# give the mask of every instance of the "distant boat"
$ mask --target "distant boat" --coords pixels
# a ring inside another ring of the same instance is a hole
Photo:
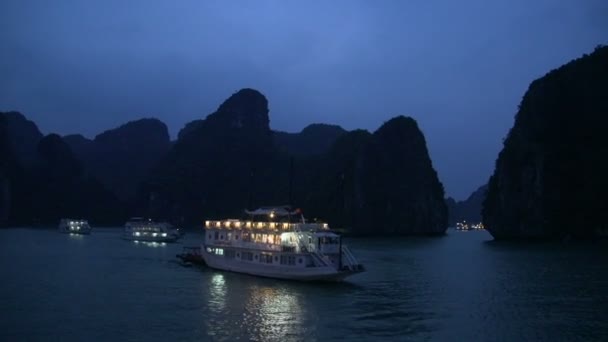
[[[231,219],[205,222],[205,237],[201,252],[202,257],[207,265],[212,268],[266,277],[307,281],[339,281],[354,274],[363,272],[364,268],[342,242],[340,235],[330,231],[327,223],[307,223],[299,211],[293,211],[288,207],[271,207],[245,212],[251,217],[245,221]]]
[[[137,241],[158,242],[174,242],[182,235],[179,230],[170,224],[165,222],[156,222],[150,219],[146,219],[139,217],[134,217],[125,223],[123,238],[127,240]]]
[[[60,232],[62,233],[79,234],[86,235],[90,234],[92,229],[89,224],[87,220],[69,219],[65,218],[61,219],[58,227]]]

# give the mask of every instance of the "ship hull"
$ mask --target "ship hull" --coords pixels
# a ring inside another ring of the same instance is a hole
[[[254,262],[243,261],[236,259],[228,259],[223,256],[209,253],[203,251],[202,256],[206,264],[210,267],[214,269],[239,273],[262,277],[290,280],[303,281],[315,281],[338,282],[343,280],[347,277],[360,272],[358,271],[345,270],[341,271],[331,266],[315,267],[297,267],[282,265],[270,265]]]
[[[91,234],[91,229],[85,230],[74,230],[60,229],[60,233],[69,234],[83,235],[87,235]]]
[[[123,234],[123,239],[132,241],[149,242],[175,242],[178,238],[174,236],[168,236],[164,237],[160,236],[155,237],[151,236],[133,236],[129,234],[125,234],[124,236]]]

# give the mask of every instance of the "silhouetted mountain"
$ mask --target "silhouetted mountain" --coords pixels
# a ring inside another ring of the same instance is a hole
[[[362,191],[365,195],[365,206],[360,225],[353,228],[359,232],[378,232],[394,234],[419,234],[444,233],[447,227],[447,208],[444,201],[444,189],[438,178],[428,154],[425,139],[415,120],[409,117],[399,116],[388,121],[375,132],[365,151],[362,173]]]
[[[414,234],[443,233],[447,226],[447,211],[443,198],[444,194],[428,155],[424,138],[413,119],[402,117],[393,118],[373,134],[359,130],[348,133],[336,126],[322,125],[311,125],[298,134],[274,133],[269,129],[268,104],[264,96],[253,89],[243,89],[230,97],[212,114],[205,119],[188,124],[167,156],[162,162],[155,177],[142,188],[141,196],[142,204],[141,211],[159,217],[180,218],[189,223],[200,222],[201,218],[226,217],[239,217],[244,208],[287,202],[289,198],[289,171],[293,171],[293,202],[301,205],[310,218],[319,217],[337,227],[344,227],[357,234]]]
[[[299,133],[291,133],[275,131],[273,133],[275,143],[281,151],[294,156],[305,157],[326,153],[334,142],[341,136],[347,132],[338,125],[316,124],[311,124],[305,128]]]
[[[81,159],[87,158],[89,153],[92,153],[94,148],[93,146],[94,144],[93,140],[88,139],[83,136],[79,134],[75,134],[71,135],[67,135],[63,137],[64,142],[66,142],[70,147],[73,153]]]
[[[113,222],[124,215],[118,200],[97,181],[86,176],[83,171],[83,165],[75,156],[68,145],[57,134],[50,134],[41,139],[38,145],[38,162],[33,171],[31,181],[33,191],[30,195],[29,217],[36,223],[49,224],[56,224],[63,217],[81,217],[89,219],[95,223],[106,222]]]
[[[449,218],[449,225],[453,227],[457,222],[468,221],[466,222],[476,223],[481,222],[481,217],[482,205],[486,195],[487,189],[487,185],[483,185],[472,193],[466,200],[456,202],[453,198],[449,197],[446,200],[446,204],[448,208]]]
[[[402,117],[393,118],[372,134],[362,130],[347,132],[337,126],[313,124],[296,134],[271,131],[269,127],[268,102],[262,94],[252,89],[242,89],[223,102],[213,114],[185,125],[176,142],[170,143],[165,124],[153,119],[139,120],[100,134],[93,141],[79,135],[65,136],[50,135],[39,141],[32,165],[24,174],[23,194],[34,194],[21,201],[14,222],[28,222],[53,223],[61,217],[70,216],[115,223],[126,216],[124,208],[130,208],[112,194],[106,188],[127,199],[137,192],[130,215],[142,215],[199,225],[204,218],[240,217],[243,209],[291,202],[300,205],[309,218],[319,217],[337,228],[343,228],[354,234],[418,234],[443,233],[447,226],[447,215],[443,191],[429,157],[424,137],[413,119]],[[0,194],[7,194],[7,174],[4,166],[0,175]],[[6,154],[2,165],[18,165]],[[4,139],[0,148],[7,149],[9,139]],[[3,204],[8,196],[2,195]]]
[[[156,175],[143,191],[149,206],[156,208],[170,207],[169,211],[155,214],[176,217],[182,217],[189,222],[200,222],[203,212],[206,217],[213,216],[240,215],[244,208],[252,206],[254,201],[260,205],[274,197],[267,194],[276,193],[278,180],[274,168],[278,158],[269,127],[268,106],[266,98],[257,91],[250,89],[243,89],[232,95],[213,113],[204,120],[190,127],[191,131],[186,134],[182,134],[160,166]]]
[[[198,127],[205,121],[201,119],[202,120],[195,120],[188,123],[179,131],[178,136],[178,140],[182,139],[182,140],[186,138],[187,135],[193,132],[196,132]]]
[[[363,162],[366,148],[372,139],[372,134],[365,130],[354,130],[339,137],[326,154],[312,158],[296,160],[295,173],[296,179],[294,191],[296,202],[301,204],[312,217],[317,217],[328,221],[335,228],[346,229],[352,232],[354,228],[359,226],[362,212],[365,208],[367,198],[363,192]]]
[[[11,211],[13,192],[15,172],[17,162],[12,150],[11,142],[9,138],[8,125],[7,121],[4,115],[0,115],[0,227],[5,226],[8,222]]]
[[[106,131],[96,136],[94,140],[90,140],[78,135],[65,136],[65,139],[75,153],[84,163],[86,170],[120,198],[126,200],[133,198],[140,183],[149,177],[152,169],[166,154],[169,150],[171,145],[166,125],[157,119],[143,119],[132,121],[117,128]]]
[[[496,162],[496,169],[490,180],[487,197],[484,203],[483,216],[484,223],[495,239],[518,238],[592,237],[608,231],[605,214],[608,210],[608,184],[607,180],[608,168],[608,94],[608,47],[599,47],[590,55],[586,55],[550,72],[532,83],[524,96],[514,122]]]
[[[0,112],[0,116],[4,116],[6,120],[8,136],[15,156],[21,165],[30,166],[36,161],[37,155],[36,150],[38,142],[42,139],[43,136],[34,122],[28,120],[25,116],[18,112]]]

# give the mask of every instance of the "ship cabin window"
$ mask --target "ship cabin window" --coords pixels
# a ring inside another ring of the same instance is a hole
[[[258,259],[258,255],[256,254],[255,253],[254,257],[257,261]]]
[[[224,251],[224,254],[225,258],[234,259],[235,257],[235,251],[233,250],[228,249]]]
[[[232,235],[233,234],[229,232],[230,233],[227,233],[226,241],[227,240],[231,240]]]
[[[272,263],[272,255],[270,254],[264,254],[264,253],[260,255],[260,259],[259,261],[263,263]]]
[[[278,256],[274,256],[274,261],[277,262],[278,260]]]
[[[253,256],[252,252],[242,252],[241,259],[242,260],[252,261],[253,260]]]
[[[212,234],[209,234],[208,236],[208,240],[209,238],[211,241],[212,237]]]
[[[295,256],[293,256],[281,255],[280,259],[280,263],[283,265],[295,265]]]
[[[220,235],[220,240],[223,240],[224,236],[222,235],[224,234]]]
[[[251,236],[251,234],[249,233],[243,233],[242,236],[242,241],[246,242],[250,242],[252,241]]]
[[[207,252],[213,254],[220,255],[224,255],[224,250],[221,248],[215,248],[207,247]]]
[[[215,231],[214,234],[215,240],[217,240],[219,236],[219,232],[217,231]]]
[[[235,240],[238,240],[239,239],[239,235],[237,234],[235,234]]]
[[[298,263],[301,264],[302,262],[302,258],[298,258]]]
[[[339,242],[339,238],[337,237],[323,237],[319,238],[321,243],[324,244],[338,244]]]

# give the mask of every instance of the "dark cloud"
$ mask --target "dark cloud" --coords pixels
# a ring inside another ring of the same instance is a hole
[[[431,156],[449,195],[462,198],[488,179],[503,138],[511,126],[517,105],[531,80],[608,40],[608,5],[604,0],[470,1],[435,0],[383,1],[116,1],[35,1],[5,0],[0,3],[0,110],[19,110],[38,123],[43,132],[95,134],[130,120],[146,116],[158,117],[168,124],[173,135],[188,121],[208,115],[232,92],[244,87],[258,88],[270,99],[272,128],[296,132],[311,122],[337,123],[349,129],[362,128],[373,130],[394,115],[403,114],[415,117],[426,135]]]

